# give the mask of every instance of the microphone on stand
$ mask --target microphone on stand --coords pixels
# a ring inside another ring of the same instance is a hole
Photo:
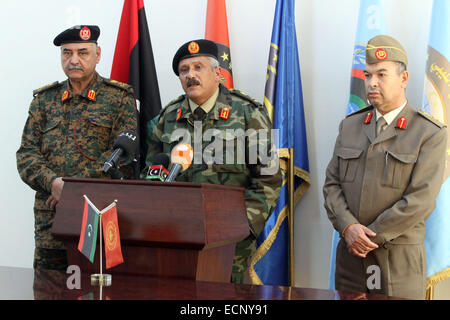
[[[193,157],[193,149],[191,145],[182,143],[177,145],[176,145],[172,151],[171,156],[172,167],[165,181],[168,182],[174,182],[179,173],[187,169],[191,165]]]
[[[153,164],[149,167],[148,172],[146,178],[146,180],[160,181],[165,181],[169,173],[170,172],[166,169],[167,167],[168,169],[170,160],[168,155],[164,153],[160,153],[155,156]]]
[[[120,157],[129,154],[134,154],[136,149],[138,140],[136,133],[132,130],[127,130],[120,134],[114,143],[113,148],[114,150],[112,154],[104,164],[102,172],[106,173],[110,173],[113,177],[118,175],[114,172],[109,172],[113,168],[117,168],[119,161]]]

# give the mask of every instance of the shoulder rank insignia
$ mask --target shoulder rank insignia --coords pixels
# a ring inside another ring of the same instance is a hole
[[[67,90],[65,90],[62,95],[61,100],[63,102],[65,102],[69,97],[69,91]]]
[[[60,84],[58,83],[60,82],[56,81],[52,83],[44,86],[38,89],[34,90],[33,91],[33,96],[35,96],[40,93],[45,91],[58,85]]]
[[[404,130],[406,129],[407,121],[408,120],[404,117],[400,117],[397,122],[397,123],[396,127],[401,129]]]
[[[172,105],[181,101],[186,97],[183,95],[182,95],[178,97],[169,102],[166,106],[166,107]]]
[[[239,90],[235,89],[233,89],[229,90],[231,94],[232,94],[241,98],[249,102],[255,106],[258,107],[262,106],[262,104],[245,93]]]
[[[227,120],[228,120],[230,113],[230,109],[229,107],[225,107],[221,109],[219,117],[222,119]]]
[[[444,124],[440,121],[428,113],[423,110],[424,109],[419,109],[418,112],[418,114],[425,118],[436,125],[441,128],[447,125]]]
[[[90,89],[88,92],[87,97],[89,100],[94,101],[95,101],[96,93],[93,89]]]
[[[110,79],[104,78],[105,83],[127,91],[130,91],[132,87],[129,85],[125,83]]]
[[[373,106],[371,105],[368,106],[360,109],[359,109],[351,113],[346,115],[345,118],[346,118],[359,114],[367,112],[373,110]]]
[[[372,112],[368,112],[365,117],[364,120],[364,124],[370,124],[371,120],[373,116],[373,112],[371,111]]]

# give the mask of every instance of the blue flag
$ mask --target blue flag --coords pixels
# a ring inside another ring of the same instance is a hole
[[[385,34],[385,25],[384,12],[380,0],[360,0],[360,5],[357,30],[354,49],[351,77],[351,85],[349,102],[347,108],[347,115],[367,106],[368,106],[364,81],[365,80],[364,71],[366,61],[365,52],[366,46],[368,41],[375,36],[381,34]],[[340,237],[338,232],[334,231],[331,250],[330,262],[329,285],[330,290],[335,290],[335,268],[336,250]]]
[[[447,115],[450,110],[450,22],[450,1],[446,0],[434,0],[431,21],[425,75],[423,109],[441,122],[447,124]],[[427,267],[427,287],[430,287],[450,276],[450,252],[449,248],[450,240],[450,169],[447,164],[444,174],[441,190],[436,201],[436,207],[426,222],[425,244]],[[447,162],[450,160],[449,145],[447,145]]]
[[[289,154],[289,149],[293,149],[294,153],[294,207],[299,199],[310,185],[308,156],[301,81],[295,25],[294,0],[277,0],[270,49],[264,103],[272,120],[274,129],[278,130],[277,144],[283,176],[283,182],[280,196],[276,207],[270,216],[263,230],[257,239],[257,249],[250,262],[250,275],[252,282],[258,284],[289,285],[289,228],[288,223],[289,201],[289,194],[286,171]]]

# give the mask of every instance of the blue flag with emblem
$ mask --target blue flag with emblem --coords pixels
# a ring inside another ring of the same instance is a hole
[[[310,185],[308,156],[301,81],[295,25],[294,0],[277,0],[270,49],[264,102],[273,123],[273,127],[278,132],[277,145],[283,177],[282,189],[277,205],[257,239],[257,249],[250,262],[250,275],[252,282],[258,284],[289,285],[289,243],[290,238],[288,221],[289,203],[289,193],[287,181],[286,169],[289,156],[289,149],[293,149],[294,177],[294,207],[299,199]]]
[[[425,75],[423,109],[442,123],[448,124],[447,116],[450,111],[450,22],[450,1],[446,0],[434,0],[431,19]],[[426,222],[425,244],[427,267],[427,287],[429,288],[450,276],[450,252],[449,248],[450,242],[450,169],[447,165],[444,173],[443,182],[440,192],[436,201],[436,207]],[[447,164],[449,160],[450,152],[449,145],[447,145]],[[447,142],[450,143],[450,136]]]
[[[365,50],[368,41],[375,36],[381,34],[385,34],[385,25],[384,12],[380,0],[360,0],[360,4],[356,37],[355,42],[351,75],[350,95],[346,113],[349,114],[367,106],[368,106],[364,81],[365,79],[364,73],[365,63]],[[335,290],[335,263],[337,246],[340,239],[339,233],[334,230],[333,235],[330,260],[329,285],[330,290]]]

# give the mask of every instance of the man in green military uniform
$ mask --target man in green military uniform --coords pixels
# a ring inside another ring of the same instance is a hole
[[[24,129],[20,147],[16,154],[18,171],[23,181],[36,191],[34,207],[35,221],[35,247],[34,268],[65,269],[67,264],[65,247],[63,243],[53,238],[50,232],[55,213],[55,208],[60,198],[64,184],[62,177],[109,178],[102,173],[103,164],[113,152],[112,147],[118,135],[127,130],[137,130],[137,116],[134,96],[130,86],[101,77],[95,70],[96,64],[100,62],[101,48],[96,44],[101,30],[96,26],[76,26],[60,33],[54,40],[54,44],[61,47],[61,63],[68,80],[53,83],[33,92],[34,98],[30,106],[28,117]],[[125,177],[131,177],[131,156],[121,162],[121,171]]]
[[[248,96],[236,90],[229,90],[220,83],[221,75],[217,57],[217,47],[214,42],[202,39],[188,42],[179,48],[173,59],[173,70],[179,78],[185,94],[169,103],[160,113],[148,139],[149,146],[146,161],[147,167],[151,165],[156,155],[160,153],[170,154],[171,150],[181,140],[185,142],[193,142],[194,156],[192,165],[178,176],[176,181],[219,184],[245,187],[245,199],[250,230],[249,236],[237,244],[232,273],[232,281],[242,283],[247,266],[247,260],[256,247],[256,238],[262,230],[269,215],[275,207],[280,191],[282,181],[276,153],[272,148],[270,132],[271,124],[266,111],[263,106]],[[255,139],[260,132],[266,132],[265,139]],[[272,157],[263,157],[272,151]]]

